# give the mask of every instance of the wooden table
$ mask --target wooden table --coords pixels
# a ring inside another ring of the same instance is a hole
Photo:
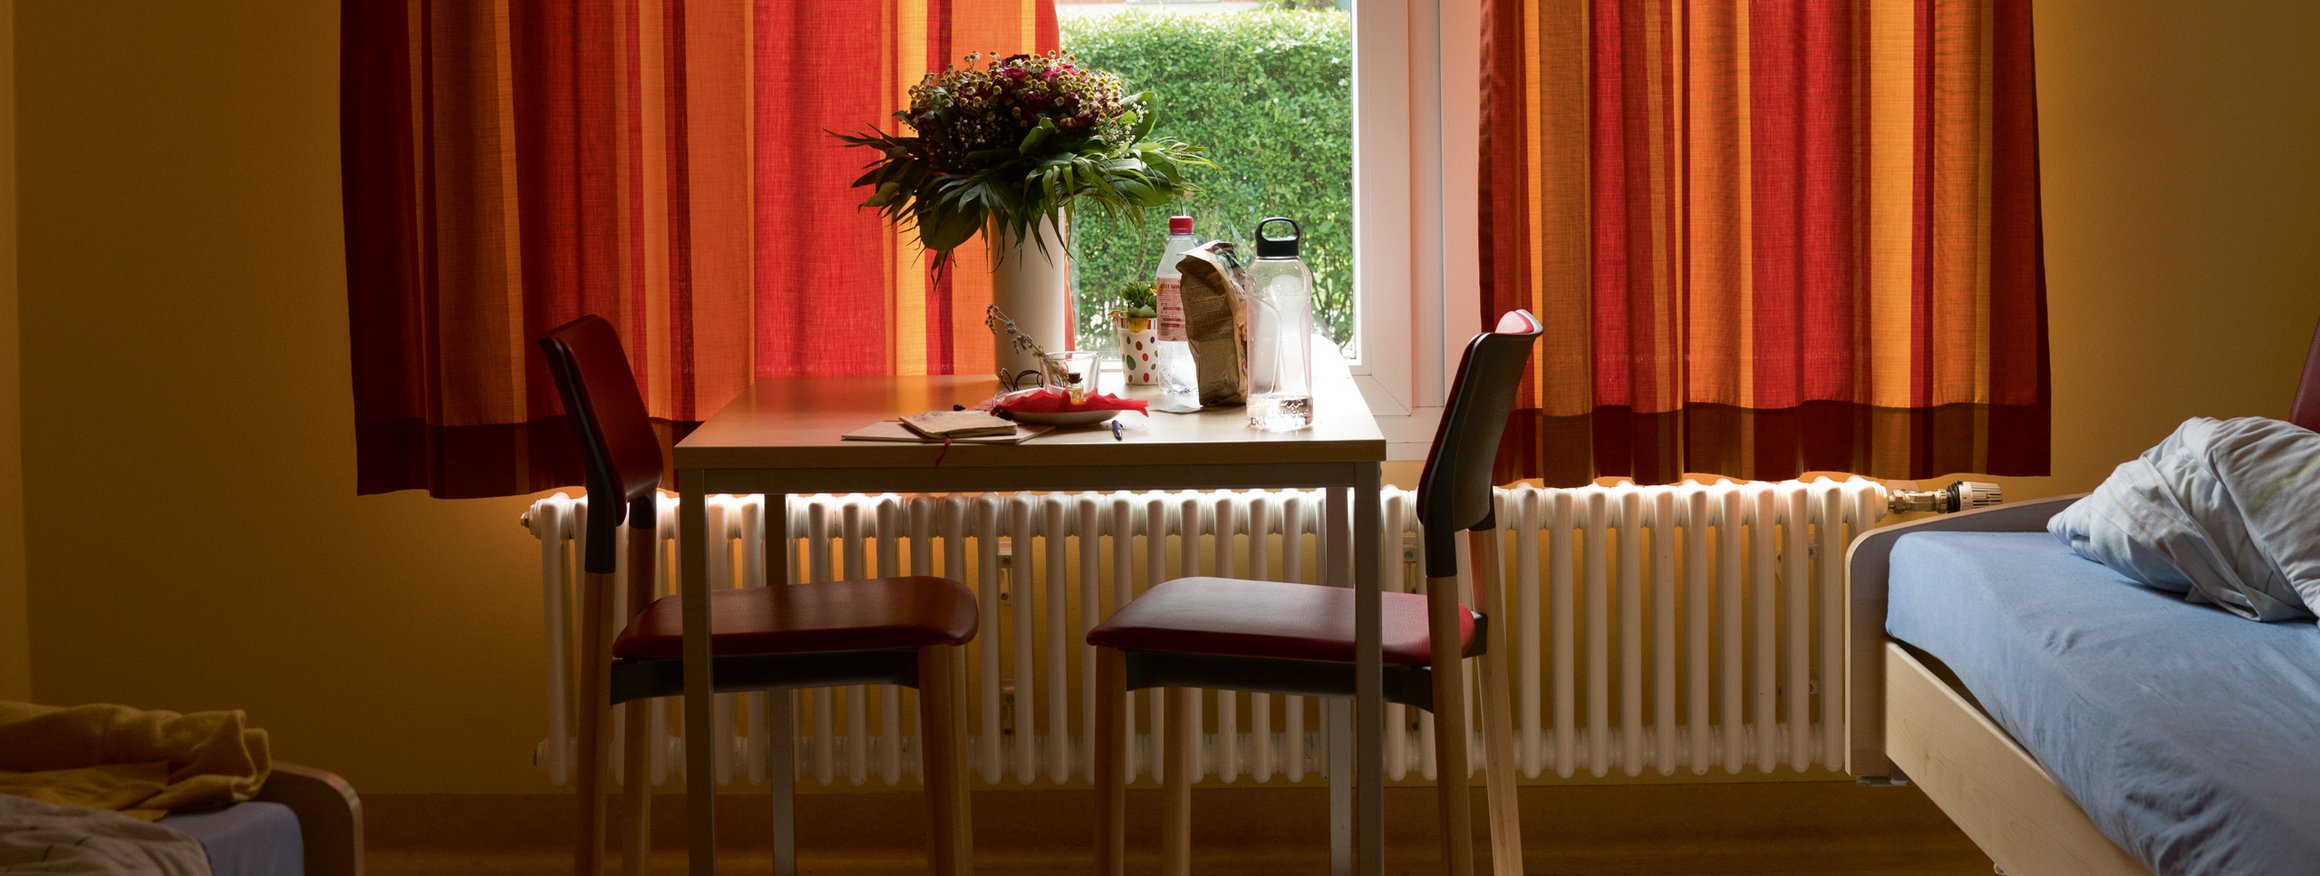
[[[1335,699],[1328,710],[1332,739],[1342,741],[1350,720],[1355,745],[1331,745],[1332,872],[1382,874],[1382,692],[1380,650],[1380,464],[1386,455],[1386,441],[1341,360],[1316,356],[1316,424],[1298,432],[1262,433],[1247,429],[1244,409],[1234,407],[1184,415],[1157,413],[1118,440],[1109,429],[1057,430],[1018,445],[926,445],[839,440],[840,436],[874,421],[988,399],[996,383],[989,377],[768,378],[758,381],[674,448],[681,499],[680,532],[704,532],[706,494],[765,493],[768,526],[787,525],[783,501],[792,493],[1261,488],[1322,488],[1330,545],[1367,548],[1333,551],[1324,560],[1325,580],[1345,581],[1349,559],[1357,595],[1357,696],[1351,710]],[[690,535],[682,540],[680,593],[684,594],[684,721],[691,873],[714,874],[713,701],[707,613],[707,540]],[[768,533],[767,586],[786,586],[791,542],[785,533]],[[775,745],[775,805],[789,805],[789,746]],[[785,825],[774,838],[777,874],[794,867],[794,840]],[[775,697],[775,739],[788,734],[789,697]],[[1123,394],[1157,401],[1156,387],[1135,387]]]

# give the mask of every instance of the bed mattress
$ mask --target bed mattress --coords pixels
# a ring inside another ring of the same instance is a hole
[[[1893,637],[1935,656],[1952,669],[1992,718],[2038,759],[2107,836],[2162,875],[2320,873],[2320,643],[2320,628],[2309,622],[2257,623],[2142,586],[2076,554],[2049,533],[1917,533],[1898,538],[1892,555],[1887,630]]]
[[[282,804],[266,802],[245,802],[210,811],[169,815],[158,823],[183,832],[200,842],[210,863],[213,876],[301,876],[303,872],[303,842],[299,824],[293,812]]]

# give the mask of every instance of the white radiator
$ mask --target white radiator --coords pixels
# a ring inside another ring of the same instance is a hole
[[[1523,776],[1725,774],[1842,769],[1843,703],[1822,692],[1841,690],[1842,547],[1886,514],[1886,488],[1870,480],[1497,490],[1506,617],[1492,617],[1491,646],[1512,656],[1517,755]],[[981,627],[964,669],[971,772],[988,784],[1053,785],[1087,780],[1094,721],[1088,627],[1154,582],[1195,573],[1314,582],[1323,552],[1319,492],[1216,492],[792,497],[788,530],[798,537],[790,580],[805,582],[894,574],[936,574],[963,579],[980,597]],[[915,697],[887,685],[775,693],[796,698],[796,762],[800,781],[896,784],[917,773]],[[1206,691],[1199,701],[1206,718],[1199,773],[1218,781],[1297,781],[1324,771],[1319,705],[1305,697]],[[577,542],[587,501],[557,494],[534,503],[523,520],[540,542],[546,628],[548,731],[534,758],[561,784],[574,769],[572,699]],[[713,587],[762,585],[762,502],[756,497],[717,497],[709,501]],[[764,693],[718,695],[718,781],[763,781],[769,752]],[[1385,756],[1388,778],[1433,777],[1432,716],[1390,704]],[[1414,495],[1389,488],[1383,498],[1386,531],[1403,534],[1385,586],[1423,590]],[[1158,776],[1157,690],[1133,698],[1131,776]],[[673,698],[652,710],[652,782],[681,772],[681,737]],[[663,592],[674,589],[676,500],[662,496],[659,524]]]

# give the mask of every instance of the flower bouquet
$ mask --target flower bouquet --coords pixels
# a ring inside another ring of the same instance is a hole
[[[879,152],[854,185],[874,190],[862,206],[876,208],[890,221],[914,231],[940,268],[954,249],[987,227],[994,248],[1035,241],[1044,254],[1048,242],[1040,226],[1053,222],[1060,231],[1062,214],[1083,199],[1111,213],[1140,217],[1143,208],[1162,206],[1193,188],[1184,175],[1189,166],[1214,166],[1197,148],[1168,138],[1150,139],[1155,118],[1142,93],[1124,94],[1119,76],[1079,65],[1071,53],[1058,51],[1042,55],[1018,54],[992,60],[981,70],[973,66],[984,54],[967,54],[965,68],[949,67],[910,88],[910,108],[893,114],[917,136],[874,131],[836,135],[847,144]]]

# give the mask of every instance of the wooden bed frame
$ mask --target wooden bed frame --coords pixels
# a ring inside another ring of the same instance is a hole
[[[285,805],[298,817],[304,851],[304,872],[309,876],[360,876],[364,873],[361,803],[351,786],[335,774],[277,761],[255,800]]]
[[[1846,712],[1850,738],[1846,771],[1865,783],[1915,783],[2005,872],[2027,876],[2054,874],[2150,874],[2143,864],[2110,841],[2036,760],[1986,715],[1944,666],[1885,635],[1890,552],[1898,537],[1915,532],[2001,532],[2044,531],[2047,520],[2078,497],[2074,494],[1931,518],[1869,531],[1854,541],[1847,554]],[[2291,422],[2320,432],[2320,328],[2316,328],[2289,417]]]
[[[2144,865],[2110,841],[2028,752],[1986,716],[1944,668],[1884,634],[1890,552],[1897,538],[1913,532],[1991,532],[2044,531],[2048,518],[2079,497],[2073,494],[1915,521],[1870,531],[1856,539],[1848,552],[1847,723],[1851,737],[1846,770],[1862,782],[1916,783],[2004,872],[2026,876],[2054,874],[2149,874]]]

